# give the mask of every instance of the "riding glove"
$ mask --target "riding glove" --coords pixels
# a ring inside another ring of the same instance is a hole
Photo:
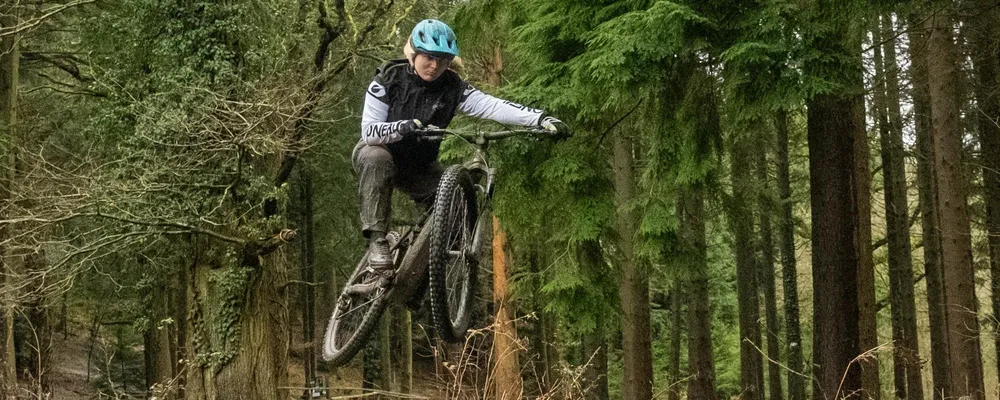
[[[545,129],[554,133],[567,134],[569,133],[569,129],[562,121],[554,117],[550,116],[545,116],[539,121],[539,126]]]
[[[411,135],[424,127],[421,121],[416,119],[410,120],[399,121],[398,133],[404,138],[411,136]]]

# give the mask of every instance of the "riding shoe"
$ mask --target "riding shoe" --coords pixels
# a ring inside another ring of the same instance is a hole
[[[389,248],[389,242],[384,238],[372,240],[369,246],[369,264],[373,269],[380,270],[392,269],[394,265]]]

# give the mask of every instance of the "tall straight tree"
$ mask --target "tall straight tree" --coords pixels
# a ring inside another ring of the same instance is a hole
[[[1000,6],[996,0],[980,0],[971,3],[973,7],[964,14],[972,17],[965,23],[969,30],[968,36],[976,79],[975,86],[976,105],[980,145],[984,192],[984,202],[986,206],[986,226],[988,237],[993,321],[1000,317],[1000,27]],[[1000,363],[1000,335],[994,335],[998,363]]]
[[[688,316],[688,398],[698,400],[713,400],[717,398],[715,390],[715,368],[712,335],[712,301],[710,297],[710,281],[707,249],[705,207],[705,198],[711,184],[712,176],[711,170],[715,162],[711,154],[712,148],[705,145],[710,138],[720,138],[722,130],[720,120],[717,77],[712,74],[707,66],[697,66],[688,81],[684,101],[678,112],[678,120],[686,129],[685,144],[687,149],[697,150],[683,155],[682,165],[699,172],[688,182],[681,182],[679,212],[681,223],[681,233],[686,246],[685,259],[688,278],[686,287]]]
[[[669,294],[670,318],[668,364],[668,400],[680,400],[682,391],[681,384],[680,356],[682,349],[682,297],[686,298],[683,291],[683,285],[678,282],[675,282]]]
[[[857,248],[858,266],[859,340],[860,350],[865,353],[878,347],[877,312],[873,248],[871,238],[871,181],[870,164],[871,152],[864,123],[865,119],[865,105],[863,95],[854,102],[851,117],[855,119],[854,124],[861,127],[853,130],[854,137],[853,142],[854,149],[852,157],[855,189],[855,240]],[[872,400],[879,400],[881,395],[881,383],[879,375],[879,357],[859,357],[856,362],[861,366],[862,394]],[[853,87],[863,90],[863,76],[859,73],[854,76]],[[860,54],[860,43],[851,46]]]
[[[682,231],[691,248],[693,259],[689,271],[693,275],[688,282],[687,288],[688,328],[688,367],[689,375],[687,393],[687,398],[694,400],[713,400],[717,398],[715,390],[715,368],[712,344],[711,315],[706,237],[704,214],[704,189],[699,186],[682,190]]]
[[[886,211],[888,258],[890,286],[890,298],[892,322],[894,383],[896,399],[922,399],[922,391],[911,256],[907,192],[904,157],[902,121],[900,110],[899,88],[894,35],[891,15],[885,15],[873,30],[873,42],[884,44],[874,47],[875,74],[874,107],[879,130]]]
[[[930,332],[933,399],[940,400],[948,391],[948,352],[946,338],[942,274],[940,232],[938,228],[937,208],[935,202],[936,185],[933,178],[933,169],[934,152],[931,140],[931,113],[927,69],[927,41],[928,33],[922,23],[924,17],[917,11],[908,16],[910,46],[911,68],[909,72],[913,88],[913,116],[916,135],[917,159],[917,175],[919,206],[921,217],[923,244],[923,251]]]
[[[753,197],[751,184],[752,158],[749,141],[736,139],[731,150],[731,176],[733,188],[732,199],[729,209],[729,221],[733,234],[736,261],[737,291],[739,315],[741,398],[757,400],[763,399],[763,357],[757,349],[761,344],[759,301],[758,296],[758,275],[755,270],[756,263],[754,259],[753,238],[753,214],[748,203]]]
[[[6,211],[12,198],[11,188],[14,180],[15,162],[15,154],[17,150],[17,95],[19,72],[19,52],[18,35],[14,33],[0,35],[0,157],[0,213],[0,219],[7,219]],[[14,306],[11,302],[13,295],[0,296],[3,300],[0,304],[0,314],[3,318],[0,322],[0,375],[0,389],[3,395],[13,396],[17,387],[16,362],[14,343]],[[12,269],[12,256],[7,248],[10,232],[6,224],[0,224],[0,284],[9,279],[8,274]],[[0,8],[0,27],[12,30],[19,22],[15,13],[18,6],[16,2],[5,2]]]
[[[301,287],[303,343],[313,343],[315,334],[316,309],[314,284],[315,280],[315,248],[313,180],[312,172],[307,165],[300,169],[298,183],[299,188],[298,205],[298,213],[301,235],[299,250],[300,277],[305,284]],[[314,347],[308,346],[303,350],[304,380],[304,387],[311,388],[317,375],[316,370],[317,362]],[[311,390],[306,392],[311,396]]]
[[[581,335],[581,342],[579,358],[583,362],[579,363],[586,366],[583,376],[587,386],[584,398],[588,400],[609,400],[608,363],[608,344],[605,331],[602,324],[597,323],[594,329]],[[576,251],[576,258],[578,263],[585,268],[594,271],[602,269],[605,265],[600,244],[597,240],[586,240],[578,245]]]
[[[803,376],[803,355],[799,319],[799,305],[798,297],[795,237],[794,230],[793,205],[791,197],[788,117],[784,109],[775,114],[775,126],[777,134],[777,169],[779,192],[781,207],[779,230],[782,271],[784,311],[788,360],[788,383],[790,400],[805,400],[805,386]]]
[[[612,162],[614,173],[615,201],[617,209],[617,227],[620,268],[622,272],[620,292],[624,362],[623,398],[632,399],[647,399],[652,398],[653,373],[650,322],[649,283],[648,273],[637,258],[635,250],[639,216],[634,206],[636,191],[633,140],[625,130],[614,133]]]
[[[517,331],[514,319],[514,307],[510,293],[508,282],[511,264],[507,255],[506,242],[506,236],[498,220],[494,215],[492,223],[493,231],[492,251],[493,259],[493,299],[496,309],[495,323],[497,328],[494,333],[493,346],[493,363],[492,367],[495,375],[494,381],[496,398],[518,398],[522,396],[523,384],[519,369],[519,350],[516,344],[517,338]]]
[[[971,230],[966,201],[967,191],[963,163],[962,131],[960,117],[961,100],[957,91],[959,83],[958,51],[953,41],[952,1],[938,1],[925,23],[929,31],[927,47],[929,95],[931,100],[932,140],[934,151],[934,177],[938,224],[941,234],[941,245],[948,352],[949,391],[944,397],[970,397],[978,400],[985,397],[981,358],[974,271],[972,259]]]
[[[174,292],[167,282],[176,282],[176,279],[168,280],[168,276],[164,276],[154,289],[149,291],[146,296],[144,305],[147,310],[150,322],[144,331],[144,351],[145,379],[146,387],[152,387],[157,384],[164,385],[176,376],[176,351],[177,343],[169,326],[164,326],[161,321],[167,320],[171,315],[170,294]],[[142,255],[137,257],[140,265],[145,264],[145,260]]]
[[[758,271],[760,282],[760,286],[764,294],[764,305],[766,324],[765,332],[768,358],[775,361],[781,360],[781,355],[778,336],[781,331],[777,308],[776,289],[774,262],[774,250],[773,233],[771,219],[772,215],[771,196],[768,183],[769,179],[769,167],[767,156],[770,142],[761,136],[756,158],[756,166],[758,184],[763,185],[758,196],[759,219],[760,231],[759,237],[760,259]],[[768,362],[768,382],[769,398],[773,400],[779,400],[783,398],[781,379],[781,369],[778,362]]]
[[[860,42],[858,32],[852,28],[858,5],[851,2],[820,0],[815,4],[816,30],[809,39],[814,50],[832,56],[810,60],[805,66],[806,75],[829,82],[830,88],[813,94],[807,101],[808,135],[812,231],[814,310],[814,398],[877,396],[877,393],[863,393],[862,367],[853,360],[864,351],[861,340],[865,327],[862,297],[865,269],[865,252],[870,250],[870,233],[860,214],[868,211],[868,188],[865,174],[859,173],[859,164],[867,162],[861,77]]]

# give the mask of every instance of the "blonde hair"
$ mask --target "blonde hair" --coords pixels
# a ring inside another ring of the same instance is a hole
[[[413,59],[416,53],[411,44],[410,40],[407,40],[405,46],[404,44],[403,53],[406,59],[410,62],[412,67]],[[452,61],[449,68],[454,71],[460,75],[463,73],[464,68],[464,64],[461,58],[456,56]]]

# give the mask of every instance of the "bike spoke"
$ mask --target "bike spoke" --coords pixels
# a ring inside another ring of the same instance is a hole
[[[434,322],[442,337],[447,341],[456,341],[465,336],[465,331],[469,323],[469,313],[472,307],[470,299],[473,295],[475,275],[472,270],[474,265],[473,238],[476,226],[477,204],[477,191],[467,172],[456,166],[445,171],[447,186],[442,186],[439,190],[434,209],[435,234],[431,243],[431,276],[432,284],[431,299]]]
[[[386,293],[379,283],[378,276],[371,274],[364,274],[353,279],[356,283],[345,288],[341,300],[337,305],[338,309],[335,320],[336,330],[332,345],[337,349],[342,349],[353,337],[362,323],[368,310],[377,299]]]
[[[450,214],[452,218],[450,222],[452,235],[446,240],[446,247],[448,251],[448,267],[446,271],[446,287],[448,302],[448,309],[450,317],[454,320],[463,306],[462,301],[463,294],[467,289],[467,280],[468,276],[466,254],[466,249],[469,245],[470,236],[468,220],[468,208],[460,188],[452,193],[449,203]]]
[[[346,316],[350,315],[364,307],[374,302],[381,294],[376,295],[372,297],[367,301],[341,314],[339,320]]]

